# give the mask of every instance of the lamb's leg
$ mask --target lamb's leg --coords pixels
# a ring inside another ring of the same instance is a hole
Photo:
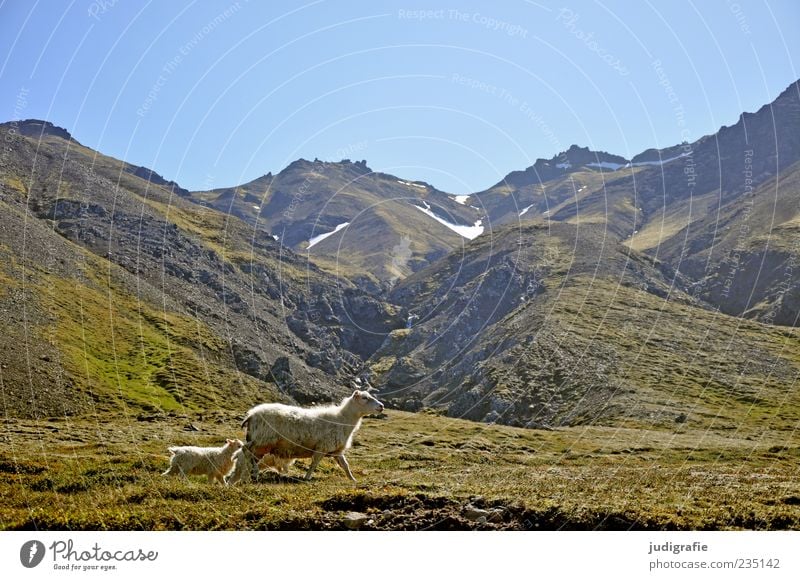
[[[344,455],[339,455],[335,457],[338,464],[345,472],[352,482],[357,482],[353,475],[349,467],[349,465]]]
[[[235,454],[235,462],[233,470],[227,478],[227,485],[233,485],[240,482],[243,483],[248,483],[251,481],[253,466],[257,471],[257,461],[253,464],[251,463],[254,459],[248,448],[244,448]]]
[[[232,471],[228,475],[225,479],[225,485],[231,486],[242,481],[244,471],[243,466],[245,461],[243,458],[239,457],[235,463]]]
[[[171,464],[169,469],[162,474],[164,476],[170,475],[175,476],[179,476],[183,479],[187,479],[187,476],[182,467],[177,464]]]
[[[310,480],[313,473],[316,468],[323,457],[323,453],[314,452],[312,456],[311,464],[305,476],[305,480]]]

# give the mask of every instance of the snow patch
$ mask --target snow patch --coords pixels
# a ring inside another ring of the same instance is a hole
[[[534,204],[530,205],[521,210],[518,215],[520,217],[527,213],[533,206],[533,205]]]
[[[684,157],[690,154],[685,152],[677,156],[661,160],[636,162],[631,164],[633,166],[644,166],[663,165],[670,162],[683,157]]]
[[[455,200],[455,202],[462,205],[466,205],[467,202],[470,196],[471,195],[456,195],[451,197]]]
[[[615,171],[625,166],[625,164],[614,163],[610,162],[602,161],[604,162],[595,163],[597,162],[588,163],[587,166],[590,167],[606,169],[613,171]]]
[[[572,167],[571,163],[567,162],[563,163],[560,163],[556,164],[556,167],[562,169],[567,169]]]
[[[425,207],[421,207],[415,204],[411,205],[434,219],[438,222],[455,232],[464,237],[471,240],[483,233],[484,229],[482,224],[482,220],[477,220],[473,226],[468,226],[453,224],[435,214],[428,203],[423,200],[422,202]]]
[[[421,189],[427,189],[427,186],[410,182],[409,182],[402,180],[397,180],[397,182],[404,185],[409,186],[415,187]]]
[[[311,248],[315,245],[339,231],[348,226],[351,222],[344,222],[344,223],[337,225],[333,231],[315,236],[309,240],[309,244],[307,250]]]
[[[258,211],[262,210],[261,209],[261,207],[257,205],[253,205],[252,208]]]

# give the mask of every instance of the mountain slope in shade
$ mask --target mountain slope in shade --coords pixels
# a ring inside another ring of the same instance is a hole
[[[800,158],[800,85],[794,83],[773,102],[752,113],[744,113],[735,125],[721,128],[719,132],[692,145],[690,155],[665,166],[663,176],[650,174],[650,181],[640,180],[639,198],[645,217],[629,244],[679,269],[696,282],[693,293],[725,312],[785,325],[797,325],[798,277],[791,265],[800,259],[800,248],[795,242],[793,226],[800,200],[800,188],[797,175]]]
[[[413,207],[429,203],[438,216],[457,226],[473,226],[480,217],[478,210],[457,202],[449,195],[421,182],[410,182],[391,175],[372,171],[364,162],[337,162],[309,161],[301,159],[292,163],[277,175],[268,174],[241,186],[189,194],[193,201],[242,218],[255,227],[278,237],[283,244],[296,252],[307,254],[310,260],[328,270],[351,278],[374,290],[382,284],[391,284],[444,255],[463,246],[467,239]],[[334,233],[310,247],[310,240],[329,233]]]
[[[695,283],[693,294],[729,314],[749,316],[781,324],[797,325],[793,309],[797,303],[797,277],[786,273],[789,265],[800,259],[800,250],[786,239],[794,217],[788,207],[800,197],[794,175],[800,156],[800,85],[793,83],[774,100],[754,113],[743,113],[736,124],[700,139],[659,150],[649,149],[615,170],[610,158],[574,147],[549,161],[541,160],[524,172],[514,172],[490,189],[474,195],[486,207],[492,225],[542,220],[581,224],[602,224],[610,236],[623,240],[631,249],[642,251],[684,273]],[[732,275],[731,259],[742,262]],[[763,245],[771,237],[775,238],[772,248]],[[734,255],[735,238],[741,246]],[[771,208],[778,212],[773,221]],[[724,284],[735,289],[723,291]]]
[[[740,198],[697,220],[661,245],[658,250],[662,260],[681,265],[681,269],[695,274],[698,278],[692,291],[697,296],[727,313],[749,317],[779,325],[798,326],[800,321],[800,204],[800,161]]]

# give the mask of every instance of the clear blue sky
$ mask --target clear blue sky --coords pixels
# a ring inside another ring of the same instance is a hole
[[[484,189],[510,171],[530,166],[537,157],[551,157],[574,142],[629,157],[649,147],[673,145],[688,135],[690,140],[736,122],[741,111],[752,111],[775,98],[800,71],[800,3],[795,1],[583,2],[372,1],[248,2],[140,2],[125,0],[11,1],[0,3],[0,85],[4,120],[42,117],[68,129],[81,142],[104,153],[149,167],[192,190],[234,185],[280,169],[298,157],[367,159],[371,168],[429,182],[455,194]]]

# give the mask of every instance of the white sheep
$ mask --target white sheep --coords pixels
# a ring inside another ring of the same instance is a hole
[[[224,484],[224,476],[228,474],[233,467],[233,455],[243,447],[243,442],[237,439],[228,439],[223,447],[197,447],[193,446],[169,447],[168,449],[172,455],[170,459],[170,468],[161,475],[179,475],[183,476],[192,475],[206,475],[209,481],[217,481]]]
[[[246,441],[242,450],[236,453],[234,470],[227,479],[228,484],[249,481],[258,474],[257,462],[267,455],[286,461],[298,458],[312,458],[304,479],[309,480],[323,456],[332,456],[351,480],[356,481],[343,454],[351,444],[364,416],[383,411],[384,405],[365,391],[357,390],[338,405],[309,408],[301,408],[276,403],[259,405],[249,410],[242,424],[246,432]]]

